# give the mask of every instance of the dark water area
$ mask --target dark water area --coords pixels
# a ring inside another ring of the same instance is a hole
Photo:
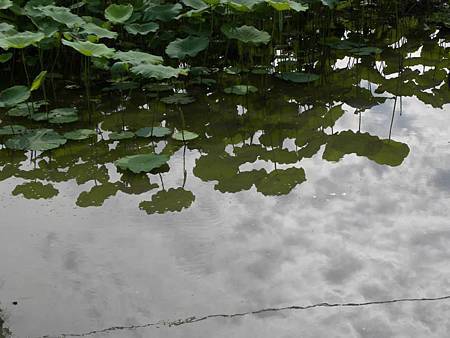
[[[47,151],[10,150],[6,141],[18,136],[0,136],[0,308],[13,337],[55,337],[86,333],[98,337],[447,337],[450,332],[450,267],[450,209],[450,31],[418,16],[403,16],[395,27],[381,23],[359,35],[344,29],[338,39],[327,36],[296,45],[292,28],[267,55],[255,48],[249,55],[230,48],[225,68],[213,52],[187,76],[165,82],[138,83],[130,79],[110,84],[93,74],[89,92],[79,82],[54,78],[47,86],[49,108],[76,107],[79,118],[77,122],[52,124],[28,117],[29,106],[0,112],[1,126],[20,125],[28,129],[51,128],[60,135],[83,128],[96,132],[82,141],[65,140],[63,146]],[[150,153],[166,156],[168,162],[149,172],[134,173],[117,165],[117,161],[127,156]],[[325,303],[339,306],[316,306],[306,310],[281,308]],[[4,71],[2,84],[10,83],[10,74]],[[193,323],[192,316],[206,319]]]

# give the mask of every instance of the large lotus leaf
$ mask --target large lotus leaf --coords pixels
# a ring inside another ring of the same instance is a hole
[[[49,199],[57,195],[60,192],[50,184],[44,184],[40,182],[30,182],[20,185],[16,186],[12,193],[15,196],[19,195],[23,195],[24,198],[29,199]]]
[[[363,156],[380,164],[392,166],[399,166],[409,154],[409,147],[405,144],[391,140],[383,140],[367,133],[355,133],[352,131],[343,131],[343,132],[329,136],[329,138],[325,150],[323,154],[323,158],[329,161],[340,161],[345,155],[354,153],[359,156]]]
[[[171,42],[167,47],[165,51],[168,56],[174,58],[183,59],[188,56],[193,57],[197,55],[200,52],[204,50],[208,47],[209,43],[209,38],[205,37],[188,36],[187,38],[181,39],[177,39]]]
[[[96,135],[97,135],[97,132],[95,130],[87,129],[78,129],[73,131],[67,132],[64,135],[64,137],[69,140],[84,140]]]
[[[176,131],[172,134],[172,138],[179,141],[187,141],[195,139],[199,137],[199,135],[193,132],[192,132],[185,130],[179,130],[181,131]]]
[[[162,57],[147,53],[138,51],[126,51],[128,52],[117,51],[114,56],[114,59],[120,60],[120,61],[128,63],[135,66],[141,64],[148,64],[153,65],[160,64],[164,61]]]
[[[267,196],[283,195],[287,194],[299,184],[307,180],[306,179],[305,172],[303,168],[289,168],[284,170],[276,169],[266,175],[258,182],[255,185],[258,191]]]
[[[45,112],[32,115],[32,119],[36,121],[43,121],[48,120],[48,122],[55,124],[62,124],[75,122],[79,119],[77,114],[77,110],[74,108],[56,108],[47,113]]]
[[[102,206],[105,201],[112,196],[114,196],[117,192],[119,190],[116,184],[106,182],[106,183],[92,187],[90,191],[80,193],[76,202],[76,205],[80,207],[90,207],[92,206],[97,207]]]
[[[25,133],[27,129],[26,128],[26,127],[19,125],[8,125],[6,126],[0,127],[0,136],[18,135]]]
[[[252,94],[250,93],[255,93],[259,90],[257,88],[251,85],[233,85],[235,86],[228,87],[224,89],[224,92],[228,94],[243,95]]]
[[[232,8],[237,11],[243,12],[247,12],[252,11],[255,6],[261,3],[265,3],[265,0],[227,0],[226,3]]]
[[[136,131],[136,135],[140,137],[146,137],[144,138],[151,137],[155,137],[159,138],[167,136],[171,134],[172,133],[171,129],[163,127],[144,127]]]
[[[281,73],[280,76],[283,80],[296,83],[307,83],[317,81],[320,77],[319,75],[310,73],[296,72],[288,72],[286,73]]]
[[[25,86],[14,86],[9,88],[8,88],[0,92],[0,108],[11,107],[13,107],[20,103],[24,102],[25,101],[30,97],[31,93],[29,89]]]
[[[45,105],[49,103],[43,100],[39,101],[37,101],[26,103],[21,103],[10,109],[7,113],[8,116],[17,117],[24,117],[29,116],[36,111],[36,110]]]
[[[134,23],[125,25],[125,28],[128,33],[134,35],[140,34],[141,35],[145,35],[158,31],[159,27],[159,24],[154,22],[150,22],[142,24]]]
[[[13,6],[13,2],[10,0],[0,0],[0,10],[4,10],[9,8]]]
[[[182,6],[179,2],[175,4],[165,4],[153,6],[148,7],[145,11],[143,19],[146,21],[152,21],[157,20],[165,22],[169,21],[177,17],[182,10]]]
[[[266,0],[267,3],[278,11],[282,11],[291,10],[291,9],[297,12],[304,11],[305,11],[310,7],[306,4],[303,4],[299,2],[288,0]]]
[[[267,44],[271,40],[271,36],[267,32],[259,30],[252,26],[245,25],[240,27],[234,27],[230,25],[226,24],[221,27],[221,30],[225,36],[230,39],[236,39],[244,43],[255,44],[255,45],[262,44]]]
[[[157,80],[170,79],[168,78],[177,77],[180,75],[187,75],[187,70],[179,68],[175,68],[168,66],[159,65],[145,64],[141,64],[131,68],[131,72],[137,75],[147,78],[153,78]]]
[[[22,32],[12,35],[4,36],[0,35],[0,47],[6,50],[10,48],[18,49],[22,49],[34,44],[38,43],[40,41],[45,38],[45,34],[41,32],[33,32],[25,31],[27,32]]]
[[[179,212],[185,208],[189,208],[195,199],[195,195],[191,192],[183,189],[183,188],[172,188],[168,190],[162,190],[153,195],[151,201],[144,201],[139,204],[140,209],[145,210],[149,214],[153,214],[157,213],[162,214],[169,211],[174,212]]]
[[[22,135],[16,136],[7,140],[5,144],[8,148],[16,150],[23,150],[42,151],[54,149],[59,147],[67,142],[67,140],[59,134],[53,130],[49,129],[34,129],[36,130],[31,130]]]
[[[34,91],[40,88],[45,79],[46,75],[47,75],[47,71],[43,71],[39,73],[33,81],[31,86],[30,91]]]
[[[50,17],[57,22],[65,25],[69,27],[80,27],[84,25],[85,21],[80,17],[70,12],[69,8],[50,5],[45,6],[38,6],[33,8],[40,12],[45,16]]]
[[[110,48],[103,44],[98,44],[87,41],[73,41],[73,42],[63,39],[62,38],[62,43],[67,46],[69,46],[76,50],[80,53],[86,56],[91,57],[100,57],[109,58],[113,57],[115,50],[112,48]]]
[[[202,10],[208,8],[209,6],[208,4],[201,0],[182,0],[183,4],[194,9],[198,10]]]
[[[108,135],[109,139],[115,141],[129,139],[133,138],[135,135],[133,132],[129,131],[124,131],[120,132],[113,132]]]
[[[85,24],[84,24],[82,28],[83,28],[82,33],[85,34],[94,35],[100,39],[103,38],[113,39],[117,38],[118,34],[118,33],[109,30],[105,28],[99,26],[93,23],[87,23]]]
[[[161,101],[167,104],[176,104],[185,105],[191,103],[195,101],[195,99],[187,94],[183,93],[175,93],[175,94],[162,98],[161,97]]]
[[[125,170],[129,170],[135,173],[145,172],[149,172],[154,169],[158,168],[166,164],[170,156],[158,154],[150,153],[148,154],[142,154],[127,156],[115,161],[115,165],[121,169]]]
[[[109,21],[115,24],[121,24],[127,21],[131,16],[133,12],[133,7],[131,4],[123,5],[112,4],[106,8],[105,13],[105,18]]]

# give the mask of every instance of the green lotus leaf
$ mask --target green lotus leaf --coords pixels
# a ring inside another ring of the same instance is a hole
[[[139,205],[140,209],[145,211],[149,214],[153,214],[157,213],[162,214],[169,211],[174,212],[179,212],[185,208],[189,208],[195,200],[195,196],[192,192],[185,190],[182,188],[171,188],[167,190],[162,190],[153,195],[151,201],[142,201]]]
[[[35,44],[45,38],[45,34],[41,32],[31,32],[27,31],[23,32],[17,33],[13,35],[3,36],[0,35],[0,47],[6,50],[10,48],[18,49],[22,49]]]
[[[66,139],[70,140],[74,140],[76,141],[80,140],[84,140],[97,135],[97,133],[95,130],[87,129],[78,129],[68,132],[67,132],[63,135]]]
[[[44,121],[48,120],[49,123],[56,124],[62,124],[76,122],[79,118],[77,114],[77,110],[74,108],[58,108],[54,109],[47,113],[45,112],[32,115],[32,119],[36,121]]]
[[[120,60],[120,61],[128,63],[135,66],[142,64],[154,65],[160,64],[164,61],[162,57],[143,52],[137,51],[126,51],[128,52],[117,51],[114,56],[114,59]]]
[[[161,101],[167,104],[176,104],[185,105],[191,103],[195,101],[195,98],[192,97],[185,93],[175,93],[175,94],[162,98],[161,97]]]
[[[168,79],[173,77],[177,77],[180,75],[187,75],[187,69],[175,68],[168,66],[159,65],[145,64],[141,64],[131,68],[131,72],[135,74],[135,75],[139,75],[146,78],[153,78],[157,80],[161,80]]]
[[[193,140],[199,137],[199,135],[193,132],[192,132],[185,130],[179,130],[181,131],[176,131],[172,134],[172,138],[178,141],[186,141]]]
[[[127,156],[115,161],[115,165],[121,169],[125,170],[129,170],[134,173],[147,172],[160,167],[167,163],[170,156],[151,153],[148,154],[142,154]]]
[[[31,94],[30,90],[25,86],[15,86],[8,88],[0,92],[0,108],[14,107],[18,104],[28,100]]]
[[[7,62],[12,59],[13,53],[5,53],[0,55],[0,63],[5,63]]]
[[[106,8],[105,11],[105,18],[109,21],[115,24],[121,24],[127,21],[131,16],[133,12],[133,7],[131,4],[123,5],[112,4]]]
[[[382,51],[382,49],[375,47],[358,47],[360,48],[355,48],[350,50],[351,53],[358,56],[366,56],[380,54]]]
[[[129,131],[123,131],[121,132],[113,132],[108,135],[109,139],[114,141],[121,140],[130,139],[134,137],[135,135],[133,132]]]
[[[117,38],[118,34],[118,33],[109,30],[105,28],[99,26],[93,23],[87,23],[85,24],[84,24],[82,28],[83,28],[82,33],[85,34],[94,35],[100,39],[102,38],[115,39]]]
[[[310,7],[306,4],[303,4],[299,2],[288,0],[266,0],[267,3],[278,11],[280,11],[293,10],[297,12],[305,11]]]
[[[145,35],[158,31],[159,27],[159,24],[154,22],[149,22],[147,23],[142,24],[134,23],[125,25],[125,28],[128,33],[133,35],[137,35],[137,34],[141,35]]]
[[[77,15],[73,14],[68,8],[51,5],[45,6],[39,6],[33,7],[34,10],[39,12],[43,15],[51,18],[55,21],[59,23],[63,24],[71,28],[74,27],[81,27],[86,23],[83,19]]]
[[[209,43],[209,38],[205,37],[188,36],[187,38],[181,39],[177,39],[171,42],[167,47],[165,51],[168,56],[172,58],[183,59],[187,56],[194,57],[200,52],[204,50],[208,47]]]
[[[8,125],[6,126],[0,127],[0,136],[21,135],[19,134],[21,134],[25,133],[27,129],[26,127],[19,125]]]
[[[33,81],[31,86],[30,91],[34,91],[38,89],[42,86],[42,84],[44,81],[47,74],[47,71],[42,71],[42,72],[38,74],[38,75]]]
[[[240,27],[234,27],[230,25],[226,24],[221,27],[222,32],[228,39],[235,39],[244,43],[252,44],[256,45],[263,44],[267,44],[271,40],[271,36],[267,32],[259,30],[252,26],[245,25]]]
[[[247,95],[252,93],[256,93],[258,90],[255,86],[249,85],[233,85],[235,86],[228,87],[224,89],[224,92],[228,94],[243,95]]]
[[[257,191],[262,193],[263,195],[268,196],[284,195],[287,194],[299,184],[303,183],[306,179],[305,172],[303,168],[289,168],[284,170],[276,169],[266,175],[259,181],[255,184]]]
[[[228,6],[229,6],[235,10],[241,12],[249,12],[253,10],[256,5],[260,4],[265,2],[265,0],[227,0],[226,2]]]
[[[308,83],[316,81],[320,78],[320,76],[316,74],[299,72],[288,72],[286,73],[281,73],[280,76],[283,80],[296,83]]]
[[[59,147],[67,142],[67,140],[55,131],[51,129],[35,129],[27,132],[22,135],[15,136],[9,139],[5,143],[6,147],[10,149],[17,150],[21,150],[44,151],[54,149]]]
[[[49,199],[55,197],[60,192],[50,184],[45,185],[40,182],[29,182],[21,185],[16,186],[14,190],[12,191],[12,195],[16,196],[19,195],[23,195],[24,198],[29,199]]]
[[[146,137],[144,138],[151,137],[158,137],[156,138],[164,137],[171,134],[172,133],[171,129],[163,127],[144,127],[136,131],[136,135],[140,137]]]
[[[9,8],[13,6],[13,2],[10,0],[0,0],[0,10],[4,10]]]
[[[148,22],[149,21],[159,20],[160,21],[166,22],[176,18],[182,9],[182,5],[179,3],[174,4],[165,4],[150,6],[144,11],[143,19]]]
[[[42,100],[40,101],[31,102],[25,103],[21,103],[10,109],[7,113],[8,116],[17,117],[24,117],[32,115],[33,113],[41,107],[48,104],[46,101]]]
[[[199,0],[182,0],[183,4],[196,10],[202,10],[210,7],[209,6],[209,5],[204,2],[205,1]]]
[[[73,41],[73,42],[63,39],[62,38],[62,43],[67,46],[71,47],[76,50],[80,53],[86,56],[91,57],[96,57],[113,58],[115,50],[112,48],[110,48],[103,44],[98,44],[87,41]]]

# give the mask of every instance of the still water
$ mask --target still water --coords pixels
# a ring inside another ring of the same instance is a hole
[[[450,301],[444,299],[342,307],[317,307],[306,310],[278,310],[233,317],[213,317],[191,324],[189,318],[324,303],[361,303],[416,298],[438,298],[450,295],[450,151],[449,36],[438,32],[426,32],[385,47],[381,56],[354,57],[339,49],[323,66],[319,82],[304,84],[290,83],[271,75],[232,70],[216,72],[204,77],[216,79],[200,85],[151,88],[150,95],[138,90],[116,92],[94,91],[94,104],[87,109],[82,91],[69,86],[58,91],[57,101],[79,108],[84,116],[78,127],[97,127],[98,138],[79,142],[71,141],[57,150],[42,153],[16,152],[0,149],[0,303],[7,326],[15,337],[35,337],[90,333],[96,337],[444,337],[450,334]],[[119,171],[113,162],[123,156],[151,151],[171,156],[167,166],[146,175]],[[168,138],[135,138],[110,141],[109,133],[157,125],[196,132],[200,138],[184,143]],[[223,88],[236,83],[253,84],[259,92],[241,96],[224,94]],[[194,103],[169,105],[157,100],[178,91],[196,99]],[[275,64],[289,67],[290,57],[281,55]],[[131,328],[161,321],[157,326]],[[109,328],[113,329],[102,333],[90,332]]]

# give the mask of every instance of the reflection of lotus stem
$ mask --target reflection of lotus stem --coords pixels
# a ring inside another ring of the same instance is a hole
[[[182,188],[184,188],[187,180],[186,162],[186,149],[187,145],[185,144],[183,148],[183,181]]]
[[[22,61],[26,77],[27,81],[28,87],[30,87],[30,80],[26,64],[25,59],[24,50],[22,47],[21,51]]]

